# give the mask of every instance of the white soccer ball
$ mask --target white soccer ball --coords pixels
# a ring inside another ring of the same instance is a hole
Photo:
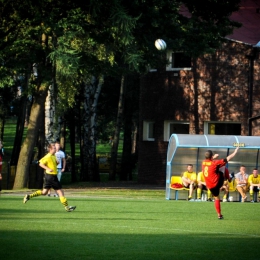
[[[161,39],[157,39],[155,42],[155,47],[160,51],[165,50],[167,46],[165,41]]]
[[[233,196],[229,196],[229,201],[232,202],[233,202]]]

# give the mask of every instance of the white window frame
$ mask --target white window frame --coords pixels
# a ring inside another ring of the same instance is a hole
[[[177,53],[172,51],[173,50],[168,50],[166,56],[168,63],[166,66],[166,71],[174,71],[187,70],[191,70],[191,67],[179,68],[172,68],[172,61],[173,63],[172,59],[173,53]]]
[[[153,138],[149,137],[150,127],[153,127],[154,129],[154,123],[156,122],[152,121],[143,121],[143,141],[155,141],[155,140],[154,136]]]
[[[191,123],[187,121],[179,121],[167,120],[165,121],[164,122],[164,141],[169,141],[170,135],[171,134],[170,131],[170,125],[173,124],[185,124],[189,125]]]
[[[166,67],[166,71],[179,71],[183,70],[190,71],[191,69],[191,67],[177,68],[172,68],[172,59],[173,53],[178,53],[178,52],[174,52],[171,50],[167,50],[166,54],[166,58],[168,62],[167,63]],[[157,72],[157,69],[153,68],[149,68],[149,72]],[[180,54],[181,52],[181,51],[179,52]],[[178,75],[177,73],[176,75]]]

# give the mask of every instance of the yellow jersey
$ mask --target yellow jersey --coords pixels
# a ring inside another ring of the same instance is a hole
[[[196,181],[197,177],[196,179],[196,173],[195,172],[191,172],[185,171],[182,176],[187,178],[193,181]]]
[[[248,183],[251,184],[259,184],[260,182],[260,176],[258,173],[257,177],[253,177],[255,176],[252,174],[250,176],[249,174]]]
[[[197,182],[205,182],[205,178],[204,177],[203,172],[199,172],[197,176]]]
[[[41,160],[38,161],[42,164],[43,164],[49,168],[53,170],[54,171],[50,171],[52,172],[46,170],[47,175],[48,174],[57,175],[57,163],[56,156],[49,153],[48,154],[44,156]]]

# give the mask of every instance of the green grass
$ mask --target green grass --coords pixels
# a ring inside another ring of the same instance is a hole
[[[217,219],[213,203],[205,202],[169,201],[164,199],[164,190],[135,190],[119,189],[111,190],[107,189],[101,190],[93,190],[67,191],[67,196],[70,205],[77,205],[76,212],[67,213],[57,198],[40,197],[34,198],[26,204],[22,204],[23,192],[17,195],[4,193],[0,198],[0,232],[1,258],[9,260],[22,260],[35,259],[41,257],[54,260],[59,259],[92,259],[97,260],[102,259],[132,259],[136,260],[155,259],[198,259],[203,260],[236,259],[255,259],[259,256],[258,243],[260,236],[260,203],[222,203],[222,212],[225,217],[224,221]]]

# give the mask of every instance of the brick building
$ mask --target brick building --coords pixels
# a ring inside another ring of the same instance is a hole
[[[153,70],[142,77],[141,81],[140,104],[140,120],[139,165],[138,174],[140,183],[164,185],[166,177],[166,155],[169,137],[172,133],[193,134],[238,135],[260,135],[260,31],[260,3],[256,1],[243,0],[240,10],[232,15],[232,19],[242,23],[242,27],[235,30],[232,35],[227,36],[226,41],[214,54],[205,55],[195,60],[182,59],[181,53],[173,53],[167,50],[167,57],[170,63],[164,70]]]

